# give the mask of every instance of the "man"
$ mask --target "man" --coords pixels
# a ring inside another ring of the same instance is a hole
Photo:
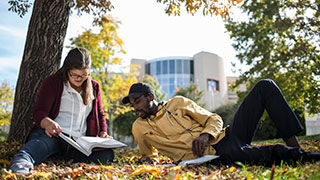
[[[304,151],[300,146],[296,138],[295,134],[304,129],[292,110],[287,103],[277,85],[271,80],[260,80],[243,101],[236,113],[230,127],[223,128],[223,122],[221,117],[202,108],[192,101],[181,96],[177,96],[165,102],[157,102],[153,88],[149,85],[144,83],[137,83],[132,85],[127,96],[122,99],[123,104],[130,103],[139,117],[134,123],[132,128],[132,132],[137,143],[142,157],[141,162],[152,162],[152,159],[156,158],[158,151],[176,161],[192,159],[207,154],[215,154],[220,156],[219,162],[225,164],[230,164],[236,161],[244,162],[269,164],[278,163],[282,160],[287,162],[319,160],[320,153],[308,152]],[[250,144],[256,131],[258,122],[265,109],[267,111],[285,142],[287,146],[280,145],[262,146],[251,146]]]

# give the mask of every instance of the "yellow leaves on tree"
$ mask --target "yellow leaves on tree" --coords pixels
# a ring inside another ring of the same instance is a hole
[[[189,0],[157,0],[157,2],[162,3],[167,5],[165,12],[170,15],[180,15],[181,10],[181,6],[184,5],[186,9],[187,13],[189,13],[193,15],[202,7],[202,11],[203,15],[220,15],[221,17],[225,17],[229,15],[229,11],[233,5],[234,7],[236,3],[240,3],[242,1],[240,0]]]
[[[83,12],[90,14],[92,13],[95,16],[101,16],[102,14],[106,14],[106,13],[111,11],[112,8],[114,8],[109,0],[84,0],[86,1],[80,0],[76,0],[74,4],[75,4],[75,9],[79,11],[78,12],[80,15],[82,11]]]
[[[12,107],[14,100],[14,88],[10,87],[10,85],[8,82],[4,81],[3,81],[1,82],[0,83],[0,121],[0,126],[4,124],[6,124],[10,122],[12,111]]]
[[[112,134],[112,123],[115,116],[119,114],[130,110],[130,108],[121,104],[121,98],[125,96],[130,86],[137,81],[138,74],[134,72],[130,73],[123,73],[122,59],[116,56],[126,53],[123,48],[123,43],[122,39],[118,36],[117,31],[119,27],[120,22],[116,20],[110,16],[105,16],[95,22],[100,28],[97,33],[91,29],[87,30],[77,37],[71,39],[73,46],[82,47],[86,48],[90,53],[92,61],[92,65],[91,69],[92,73],[92,77],[100,83],[102,94],[103,107],[106,113],[106,117],[110,122],[109,126],[111,136]],[[114,69],[121,72],[119,73],[115,72]]]
[[[135,75],[134,77],[134,73],[124,73],[122,74],[114,74],[112,75],[113,77],[109,79],[109,84],[107,85],[105,84],[106,93],[103,95],[108,101],[109,102],[104,105],[105,110],[112,111],[112,114],[116,115],[129,111],[131,108],[127,106],[123,106],[121,102],[121,99],[125,96],[126,96],[130,87],[133,83],[137,82],[137,79]]]
[[[111,16],[103,16],[97,23],[100,29],[96,32],[91,29],[87,30],[77,37],[71,39],[73,46],[83,47],[87,49],[90,53],[92,61],[92,70],[95,72],[100,72],[109,73],[112,65],[117,65],[121,64],[121,59],[116,55],[124,54],[125,52],[123,48],[123,43],[122,39],[118,36],[117,31],[121,22],[116,20]]]

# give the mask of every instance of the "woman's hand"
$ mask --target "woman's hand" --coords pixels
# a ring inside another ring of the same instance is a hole
[[[41,128],[45,129],[45,131],[46,135],[50,137],[55,136],[53,137],[58,137],[58,134],[62,132],[60,125],[51,119],[47,117],[43,119],[42,119],[40,123]]]
[[[99,137],[106,138],[113,139],[113,137],[108,135],[109,134],[105,131],[101,131],[99,134]]]

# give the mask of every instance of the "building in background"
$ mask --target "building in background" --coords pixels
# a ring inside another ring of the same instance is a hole
[[[306,124],[306,135],[309,135],[320,134],[320,113],[317,114],[313,115],[306,114],[305,116]]]
[[[179,88],[188,86],[191,82],[195,82],[204,93],[202,102],[205,102],[208,110],[213,110],[218,107],[229,102],[235,102],[238,100],[236,93],[231,91],[229,87],[238,77],[226,77],[224,67],[224,61],[222,58],[215,54],[207,52],[200,52],[191,57],[178,56],[157,58],[149,60],[137,59],[131,59],[131,65],[138,65],[138,70],[141,75],[148,74],[157,78],[158,81],[162,88],[163,93],[167,94],[167,99],[171,98]],[[245,85],[241,85],[238,89],[245,91],[246,89]]]
[[[162,87],[163,93],[167,94],[167,99],[171,98],[179,87],[183,86],[184,87],[188,86],[191,82],[195,82],[202,91],[204,91],[204,95],[202,101],[206,103],[207,109],[211,111],[222,105],[223,105],[229,102],[236,102],[238,99],[237,94],[229,88],[239,77],[226,77],[224,67],[224,60],[216,54],[207,52],[200,52],[191,57],[165,57],[148,60],[140,59],[132,59],[131,63],[139,66],[138,70],[141,75],[149,74],[156,77]],[[320,134],[320,113],[312,116],[306,114],[306,135]],[[241,84],[236,88],[240,91],[247,91],[246,84]]]

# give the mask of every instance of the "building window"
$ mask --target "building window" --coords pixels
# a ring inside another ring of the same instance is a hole
[[[182,60],[177,60],[177,74],[182,74],[182,68],[183,70],[182,64]]]
[[[149,63],[145,65],[145,70],[146,72],[145,73],[150,75],[150,63]]]
[[[163,92],[167,94],[166,98],[170,98],[176,93],[176,89],[182,87],[187,87],[194,79],[193,61],[190,57],[190,59],[176,58],[168,58],[166,59],[156,59],[146,64],[145,68],[146,74],[150,74],[152,76],[156,77],[159,83],[162,87]]]
[[[161,62],[159,61],[157,62],[156,63],[156,75],[159,75],[161,72]]]
[[[175,80],[174,76],[171,76],[169,79],[169,84],[170,86],[174,86],[175,84]]]
[[[215,92],[220,90],[219,87],[219,81],[212,79],[208,79],[207,82],[208,91],[211,92],[215,93]]]
[[[183,82],[183,78],[184,77],[181,76],[177,77],[176,82],[176,84],[175,85],[179,88],[184,85]]]
[[[190,61],[189,60],[185,60],[184,62],[183,60],[183,65],[184,63],[183,67],[184,71],[182,72],[185,74],[190,74]]]
[[[169,72],[170,74],[174,74],[175,72],[175,60],[170,60],[169,63]]]
[[[190,74],[193,75],[194,73],[194,61],[192,59],[190,62]]]
[[[168,98],[172,97],[175,92],[175,77],[174,76],[170,76],[169,79],[169,90],[167,98],[168,96]]]
[[[156,73],[155,74],[156,70],[156,63],[152,62],[151,64],[150,62],[150,76],[154,76]]]
[[[162,74],[168,74],[168,60],[164,60],[163,62],[162,60]]]

